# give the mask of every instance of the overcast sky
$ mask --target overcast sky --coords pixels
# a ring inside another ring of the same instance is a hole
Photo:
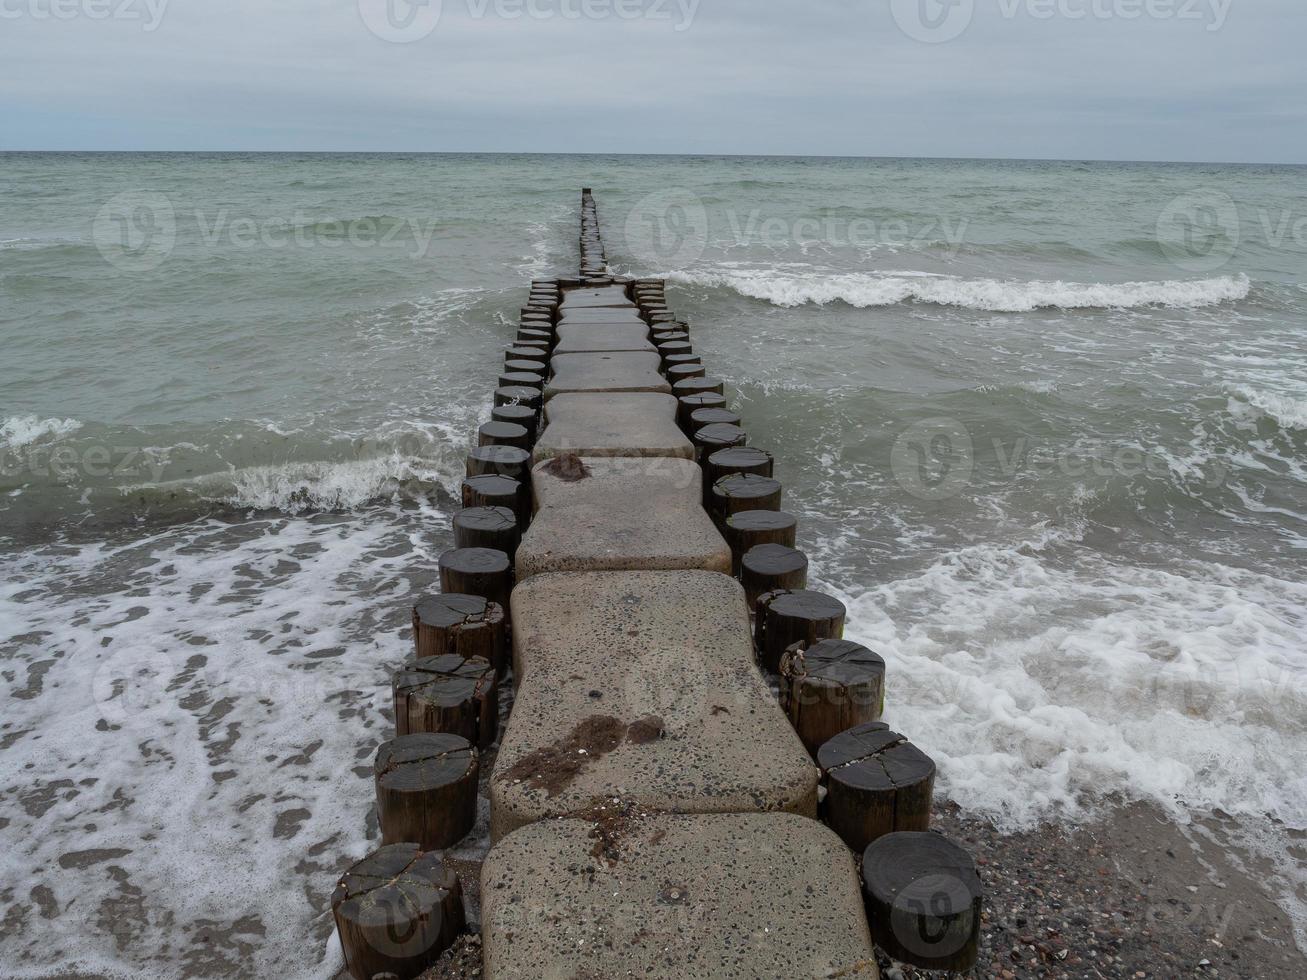
[[[1307,162],[1307,1],[1291,0],[430,0],[413,7],[405,0],[0,0],[0,149],[359,150],[728,153]]]

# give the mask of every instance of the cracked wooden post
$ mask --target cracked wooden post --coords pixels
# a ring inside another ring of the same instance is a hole
[[[694,431],[692,437],[699,460],[704,462],[715,453],[724,449],[744,446],[747,441],[747,432],[737,424],[715,423],[706,425]]]
[[[453,654],[465,660],[480,658],[492,664],[502,674],[507,661],[507,646],[505,625],[505,609],[497,603],[475,594],[444,593],[424,599],[415,606],[412,614],[415,656],[419,660]]]
[[[426,733],[399,737],[380,746],[374,764],[374,780],[383,845],[412,841],[428,851],[452,848],[470,833],[476,821],[479,768],[478,752],[468,740],[458,735]]]
[[[738,473],[725,476],[713,483],[710,497],[713,516],[721,523],[734,514],[746,510],[779,510],[782,497],[782,485],[774,479],[749,473]]]
[[[703,409],[724,408],[726,400],[723,395],[712,392],[687,395],[678,399],[677,406],[677,425],[688,435],[692,434],[693,428],[691,417],[694,412]]]
[[[793,515],[780,511],[756,510],[738,511],[725,519],[723,526],[723,533],[732,552],[733,575],[740,576],[743,555],[754,548],[763,545],[771,544],[794,548],[796,544],[797,520]]]
[[[750,608],[754,607],[762,595],[786,590],[794,591],[806,588],[809,563],[805,554],[795,548],[777,544],[762,544],[751,549],[741,557],[740,580],[745,589]]]
[[[813,644],[797,643],[785,650],[780,663],[780,701],[799,737],[814,757],[822,745],[842,732],[862,724],[879,721],[883,713],[886,666],[884,659],[863,645],[844,640],[828,639]]]
[[[513,585],[512,563],[509,554],[493,549],[455,549],[444,552],[440,557],[438,564],[442,591],[447,593],[477,596],[499,605],[511,620],[510,596]]]
[[[718,406],[696,408],[690,415],[690,427],[692,432],[696,432],[708,426],[715,425],[722,425],[740,427],[742,422],[741,416],[734,412]]]
[[[812,591],[779,591],[762,595],[756,604],[755,641],[763,667],[774,673],[778,671],[781,657],[789,647],[798,642],[816,643],[824,639],[840,639],[843,635],[846,612],[844,605],[836,599],[823,593]]]
[[[926,831],[929,827],[936,766],[928,756],[882,722],[872,722],[858,726],[831,739],[818,749],[817,762],[823,773],[827,792],[824,807],[825,821],[856,853],[860,853],[873,841],[887,834],[899,831]]]
[[[462,891],[457,877],[438,852],[423,851],[418,844],[409,842],[384,846],[352,867],[340,878],[330,902],[348,973],[356,980],[370,980],[382,976],[413,978],[425,971],[449,948],[465,926]]]
[[[484,475],[463,480],[461,489],[463,508],[486,507],[505,507],[513,511],[520,525],[525,527],[528,522],[529,514],[528,495],[520,482],[511,478],[497,475]]]
[[[927,970],[963,973],[973,968],[978,956],[984,890],[971,856],[954,842],[936,833],[898,832],[882,836],[867,847],[863,855],[862,876],[864,895],[874,941],[894,960]]]
[[[467,660],[453,654],[408,662],[395,673],[392,684],[393,701],[397,735],[440,733],[456,734],[481,747],[489,746],[495,739],[498,729],[498,695],[495,671],[490,663],[480,658]]]
[[[510,555],[515,553],[520,540],[521,532],[516,516],[511,509],[504,507],[475,507],[462,509],[454,515],[452,523],[456,548],[482,548],[502,551]]]

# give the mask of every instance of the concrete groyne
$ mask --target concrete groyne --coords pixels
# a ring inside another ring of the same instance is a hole
[[[975,955],[980,889],[966,854],[928,830],[935,765],[881,720],[887,665],[877,654],[843,638],[845,611],[837,599],[808,589],[808,568],[769,453],[749,445],[742,418],[730,410],[724,380],[707,374],[687,322],[668,309],[662,281],[610,276],[595,202],[588,189],[582,194],[579,276],[534,282],[496,391],[491,421],[479,428],[454,526],[456,548],[440,558],[442,592],[414,609],[415,657],[395,675],[397,737],[377,757],[378,813],[386,846],[346,874],[332,903],[352,975],[417,976],[463,926],[462,887],[437,852],[469,831],[481,749],[499,742],[488,786],[491,842],[479,881],[485,976],[493,978],[878,976],[873,943],[922,967],[964,968]],[[494,722],[501,685],[512,684],[514,706],[502,731]]]

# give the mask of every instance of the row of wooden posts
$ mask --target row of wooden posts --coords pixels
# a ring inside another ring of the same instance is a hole
[[[462,887],[440,854],[467,836],[476,822],[481,751],[498,738],[499,690],[509,675],[514,553],[532,516],[531,450],[542,427],[543,398],[562,298],[569,288],[623,285],[641,313],[678,403],[677,421],[693,443],[704,475],[704,503],[731,548],[733,567],[750,603],[759,665],[773,676],[782,707],[823,774],[822,817],[862,860],[864,890],[874,939],[891,957],[927,968],[961,970],[974,963],[980,924],[980,884],[967,853],[928,829],[936,765],[925,754],[882,722],[887,664],[875,651],[843,639],[846,608],[833,596],[808,589],[808,558],[796,548],[797,518],[784,511],[772,454],[750,445],[740,417],[727,407],[724,380],[709,375],[691,342],[689,323],[668,310],[663,281],[609,276],[594,200],[587,189],[582,197],[581,276],[534,281],[495,391],[493,409],[468,456],[460,510],[453,518],[454,548],[439,557],[441,593],[424,599],[413,610],[414,656],[393,674],[395,738],[379,748],[373,770],[383,847],[344,873],[331,904],[348,969],[357,980],[417,976],[464,930]]]

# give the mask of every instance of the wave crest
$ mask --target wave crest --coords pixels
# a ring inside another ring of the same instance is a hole
[[[1074,309],[1114,309],[1156,306],[1196,308],[1245,299],[1251,292],[1251,282],[1245,274],[1196,280],[1176,280],[1086,284],[1057,281],[1008,281],[993,279],[972,279],[920,273],[864,273],[804,275],[778,273],[772,270],[745,271],[671,272],[667,278],[693,285],[729,288],[745,296],[783,307],[840,302],[859,308],[889,306],[912,301],[994,312],[1029,312],[1043,308]]]

